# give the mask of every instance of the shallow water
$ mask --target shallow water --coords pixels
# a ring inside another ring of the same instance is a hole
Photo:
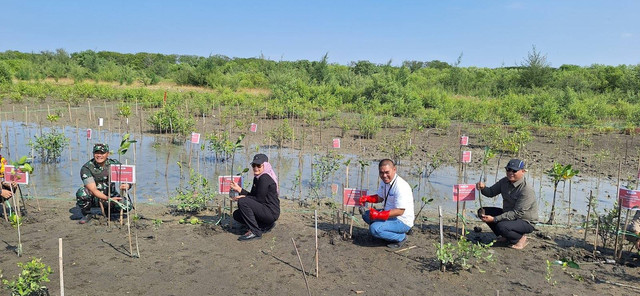
[[[217,176],[231,174],[231,163],[216,161],[215,156],[207,149],[201,150],[201,144],[182,143],[174,144],[166,137],[133,134],[132,139],[139,141],[130,148],[126,155],[120,156],[113,152],[111,158],[120,159],[121,163],[136,164],[137,182],[134,192],[137,201],[164,203],[175,194],[176,189],[187,184],[189,180],[189,167],[207,177],[217,189]],[[267,154],[279,177],[282,197],[304,199],[328,196],[333,196],[337,202],[341,203],[341,195],[332,193],[331,184],[338,184],[339,191],[347,181],[345,161],[350,160],[348,181],[349,187],[357,187],[361,181],[361,168],[356,155],[344,154],[339,167],[317,191],[312,190],[312,162],[315,155],[326,155],[328,147],[321,151],[301,153],[292,149],[278,149],[264,145],[260,146],[252,142],[249,134],[245,141],[246,147],[236,154],[234,173],[247,168],[253,154],[260,152]],[[122,134],[95,129],[91,140],[86,139],[86,128],[67,127],[55,128],[70,138],[69,146],[63,152],[58,164],[43,164],[36,157],[33,161],[35,172],[30,178],[30,184],[22,189],[33,195],[48,197],[69,197],[70,202],[74,201],[75,192],[82,184],[79,175],[80,167],[93,156],[90,150],[94,143],[105,142],[109,144],[112,151],[117,151]],[[440,204],[446,212],[456,212],[456,203],[452,201],[452,185],[459,183],[475,183],[480,179],[481,167],[468,167],[463,175],[457,167],[448,166],[439,168],[427,179],[419,173],[419,165],[404,161],[398,166],[398,174],[413,186],[417,212],[422,204],[421,197],[433,198],[434,202],[424,210],[430,212]],[[585,215],[590,189],[597,198],[597,210],[601,215],[604,210],[612,207],[616,194],[616,180],[600,180],[590,177],[575,177],[572,183],[572,207],[579,214]],[[53,129],[14,121],[2,121],[0,138],[5,147],[0,152],[10,161],[33,152],[27,142],[35,136]],[[541,220],[545,220],[550,210],[553,193],[553,185],[548,177],[540,172],[531,171],[525,176],[533,185],[539,200]],[[557,197],[556,218],[559,223],[565,223],[568,204],[569,184],[560,183]],[[363,188],[375,193],[379,180],[377,174],[377,161],[369,161],[365,168]],[[483,206],[502,205],[499,196],[495,198],[483,198]],[[496,168],[494,163],[488,174],[488,186],[496,181]],[[467,209],[476,209],[479,205],[477,201],[467,202]],[[244,174],[245,188],[250,188],[251,176]],[[500,167],[497,178],[505,176]],[[301,177],[301,186],[297,186],[297,178]],[[332,149],[334,153],[340,153],[339,149]]]

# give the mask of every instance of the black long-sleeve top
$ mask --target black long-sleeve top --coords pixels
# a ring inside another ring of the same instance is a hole
[[[244,198],[251,198],[264,205],[271,211],[274,216],[279,217],[280,211],[280,206],[277,188],[277,185],[273,179],[267,174],[263,174],[260,178],[254,177],[252,187],[250,192],[244,189],[243,188],[240,194],[247,196]]]

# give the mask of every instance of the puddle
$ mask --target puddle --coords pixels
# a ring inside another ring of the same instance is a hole
[[[217,180],[218,175],[229,175],[231,170],[230,162],[218,162],[208,148],[201,152],[201,144],[192,145],[186,141],[180,145],[172,144],[167,137],[133,134],[132,139],[139,141],[125,155],[119,157],[122,163],[135,164],[137,173],[136,197],[139,202],[165,203],[174,194],[177,188],[189,182],[189,166],[210,180]],[[360,166],[356,155],[343,154],[340,167],[317,192],[311,189],[313,153],[306,153],[301,156],[298,150],[276,148],[247,144],[236,156],[234,173],[246,168],[256,152],[267,153],[279,177],[282,197],[308,199],[318,196],[333,196],[339,204],[342,196],[332,195],[331,184],[345,184],[347,179],[344,163],[350,159],[348,182],[351,187],[358,187],[361,179]],[[80,167],[92,157],[91,149],[94,143],[105,142],[109,144],[112,151],[117,151],[122,134],[94,129],[91,141],[86,139],[86,128],[67,127],[53,127],[70,138],[69,146],[63,152],[58,164],[42,164],[37,158],[33,161],[35,172],[30,177],[30,184],[24,188],[32,194],[47,197],[69,197],[69,202],[74,202],[75,191],[82,185],[79,175]],[[430,212],[440,204],[446,212],[455,212],[456,203],[452,201],[452,186],[457,183],[474,183],[478,181],[481,173],[479,168],[467,168],[466,181],[456,166],[439,167],[427,180],[419,174],[418,164],[413,164],[409,161],[403,161],[398,167],[398,174],[413,186],[417,212],[420,206],[422,197],[434,198],[433,204],[427,207]],[[597,197],[597,209],[601,215],[605,208],[611,208],[616,195],[616,180],[576,177],[572,185],[572,208],[577,210],[576,214],[585,215],[590,189]],[[53,129],[14,121],[2,121],[0,138],[5,147],[0,152],[10,161],[32,152],[27,142],[42,132],[48,132]],[[554,188],[549,178],[540,172],[532,171],[525,176],[533,185],[539,200],[541,222],[549,214]],[[568,184],[560,183],[557,198],[556,215],[558,223],[565,223],[569,193]],[[377,161],[371,161],[365,169],[363,188],[375,193],[378,184]],[[484,206],[502,205],[500,196],[493,198],[482,197]],[[495,183],[496,167],[489,169],[488,180],[489,185]],[[474,209],[479,206],[477,201],[467,202],[467,209]],[[253,178],[245,173],[245,189]],[[501,168],[497,177],[502,178],[505,174]],[[119,159],[117,153],[112,153],[111,158]],[[315,154],[327,154],[325,150]],[[297,187],[299,178],[302,185]],[[178,164],[182,162],[182,170]]]

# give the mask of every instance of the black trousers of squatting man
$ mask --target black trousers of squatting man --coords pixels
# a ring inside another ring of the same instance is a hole
[[[501,221],[494,223],[486,223],[491,229],[496,236],[501,236],[507,239],[511,244],[515,244],[521,239],[523,235],[533,232],[534,228],[529,222],[519,219],[515,219],[517,220]],[[499,215],[503,213],[503,209],[495,207],[483,207],[485,211],[485,215],[489,215],[494,217]]]
[[[244,198],[238,199],[238,210],[233,212],[233,219],[242,224],[247,225],[250,231],[257,236],[261,236],[264,230],[272,225],[278,218],[278,216],[274,216],[270,210],[265,205],[245,196]]]

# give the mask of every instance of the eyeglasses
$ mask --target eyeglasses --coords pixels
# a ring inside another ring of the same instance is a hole
[[[251,166],[255,168],[258,167],[256,168],[260,168],[264,165],[262,164],[256,164],[252,163]]]
[[[519,171],[519,170],[508,169],[507,167],[506,171],[508,172],[515,173]]]

